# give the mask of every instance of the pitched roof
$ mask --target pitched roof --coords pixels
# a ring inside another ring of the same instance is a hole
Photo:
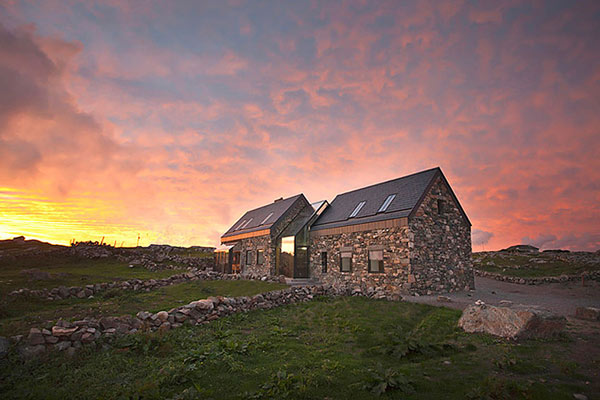
[[[231,228],[224,234],[220,237],[226,237],[255,231],[259,230],[268,229],[275,224],[278,219],[292,206],[296,200],[303,196],[303,194],[299,194],[288,198],[277,200],[274,202],[247,212],[231,226]]]
[[[358,189],[338,195],[312,226],[310,230],[317,230],[398,218],[410,216],[413,211],[421,202],[424,196],[438,174],[445,180],[440,168],[438,167],[410,175]],[[395,196],[385,211],[378,212],[390,194]],[[353,218],[349,217],[361,202],[365,203]]]

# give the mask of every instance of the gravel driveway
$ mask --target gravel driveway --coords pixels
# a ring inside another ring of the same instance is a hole
[[[579,282],[557,283],[539,285],[523,285],[503,282],[481,277],[475,277],[475,291],[459,292],[446,294],[452,301],[448,303],[437,301],[438,295],[426,296],[406,296],[402,299],[411,302],[445,306],[458,309],[462,309],[479,299],[491,305],[498,305],[501,300],[508,300],[516,304],[530,305],[542,308],[564,316],[573,316],[577,307],[582,306],[588,306],[600,308],[600,283],[593,281],[585,282],[585,287]]]

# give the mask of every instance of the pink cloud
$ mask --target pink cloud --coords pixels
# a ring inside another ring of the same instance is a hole
[[[0,67],[25,77],[11,82],[15,95],[0,97],[0,123],[5,123],[0,135],[5,144],[1,179],[15,186],[62,187],[64,193],[87,193],[120,209],[119,217],[156,239],[180,243],[215,242],[218,236],[243,210],[303,191],[311,199],[331,198],[338,193],[440,164],[472,219],[480,242],[488,248],[506,247],[523,239],[554,235],[558,244],[589,249],[600,246],[597,241],[600,190],[597,99],[600,87],[597,44],[589,38],[595,27],[577,6],[547,18],[542,4],[534,16],[511,3],[420,2],[401,5],[392,1],[379,4],[361,3],[310,5],[305,13],[278,8],[268,25],[261,24],[260,15],[217,8],[214,18],[225,18],[231,30],[205,21],[189,37],[209,38],[184,47],[186,34],[172,40],[173,20],[186,20],[172,6],[140,12],[118,5],[118,41],[102,32],[110,11],[89,4],[94,17],[81,23],[94,39],[69,40],[31,30],[7,31],[19,45],[0,59]],[[58,12],[46,10],[48,16],[61,20]],[[67,29],[72,36],[83,28],[74,26]]]

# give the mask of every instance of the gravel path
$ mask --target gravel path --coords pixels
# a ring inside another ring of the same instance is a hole
[[[516,304],[531,305],[546,309],[558,314],[566,316],[573,316],[577,307],[582,306],[600,307],[600,283],[591,281],[582,286],[581,282],[558,283],[530,286],[503,282],[481,277],[475,277],[475,291],[445,294],[452,300],[450,303],[437,301],[438,296],[406,296],[402,299],[411,302],[435,305],[442,305],[462,310],[468,305],[479,299],[491,305],[498,305],[501,300],[508,300]]]

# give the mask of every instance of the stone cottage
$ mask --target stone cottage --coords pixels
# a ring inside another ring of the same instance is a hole
[[[424,171],[337,195],[330,205],[325,201],[312,204],[302,195],[280,200],[247,213],[222,236],[221,242],[228,246],[224,252],[227,256],[222,271],[235,272],[281,275],[291,278],[309,278],[336,285],[344,283],[405,293],[421,294],[438,293],[474,288],[471,257],[471,223],[439,167]]]
[[[302,193],[285,199],[281,198],[276,200],[272,203],[246,212],[221,238],[221,243],[225,246],[217,251],[217,268],[220,272],[231,273],[240,273],[264,275],[284,275],[291,278],[309,278],[308,257],[308,231],[310,223],[318,216],[319,211],[323,209],[326,203],[316,204],[317,210],[308,201]]]

